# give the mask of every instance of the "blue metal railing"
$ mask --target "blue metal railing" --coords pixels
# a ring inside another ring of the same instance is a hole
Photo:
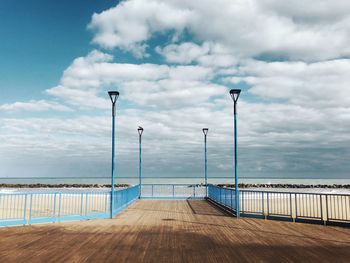
[[[233,212],[234,214],[236,213],[235,190],[233,189],[220,187],[213,185],[208,185],[208,198],[213,201],[227,208]]]
[[[273,191],[239,190],[240,194],[240,201],[241,205],[240,216],[263,218],[304,222],[316,222],[326,224],[350,224],[350,195],[344,194],[307,193]],[[235,190],[231,188],[220,187],[212,185],[208,185],[208,198],[226,208],[236,214],[235,203]]]
[[[114,193],[113,214],[114,216],[120,212],[132,203],[139,198],[139,185],[135,185],[135,186],[122,190],[116,191]]]
[[[57,191],[55,192],[42,192],[0,193],[0,226],[20,225],[50,222],[59,222],[67,220],[80,220],[98,218],[110,218],[111,191],[91,191]],[[307,193],[272,191],[240,190],[240,217],[253,217],[304,222],[315,222],[327,224],[350,224],[350,195],[342,194]],[[141,188],[141,198],[148,199],[205,199],[206,186],[194,184],[143,184]],[[208,185],[208,199],[225,207],[234,214],[236,214],[235,189]],[[133,202],[139,198],[140,187],[137,185],[114,192],[113,212],[114,216],[120,212]]]
[[[69,220],[80,220],[98,218],[109,218],[110,212],[111,192],[99,192],[95,191],[83,192],[39,192],[9,193],[0,193],[0,226],[19,225],[54,222],[59,222]],[[113,215],[117,214],[137,199],[139,195],[139,185],[116,191],[114,193]]]
[[[179,199],[177,200],[186,199],[204,199],[206,192],[206,187],[202,185],[192,184],[142,184],[141,191],[141,198],[146,199]]]

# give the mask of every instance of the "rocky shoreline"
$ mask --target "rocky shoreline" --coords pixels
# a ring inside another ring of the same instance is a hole
[[[313,188],[342,189],[350,189],[350,184],[314,184],[316,185],[310,184],[239,184],[239,188],[290,188],[294,189],[303,188]],[[235,185],[233,184],[218,184],[218,186],[223,187],[235,187]]]
[[[110,188],[112,184],[44,184],[37,183],[33,184],[0,184],[0,188]],[[131,186],[128,184],[115,184],[115,187],[126,187]]]

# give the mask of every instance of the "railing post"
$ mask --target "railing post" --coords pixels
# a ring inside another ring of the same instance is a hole
[[[61,217],[61,213],[62,199],[62,193],[59,193],[59,200],[58,215],[58,222],[60,222]]]
[[[53,217],[53,221],[56,222],[56,193],[54,193],[54,202]]]
[[[85,196],[85,216],[89,215],[88,214],[88,193],[86,193]]]
[[[151,195],[153,199],[154,196],[154,185],[152,183],[151,188],[152,194]]]
[[[264,197],[264,193],[262,190],[261,194],[262,204],[262,215],[265,216],[265,207],[264,203],[265,203]]]
[[[84,195],[85,194],[81,193],[81,201],[80,212],[80,216],[83,217],[83,199]]]
[[[29,217],[29,224],[31,224],[32,216],[32,204],[33,194],[30,194],[30,202]]]
[[[296,193],[294,194],[295,198],[295,221],[298,217],[298,205],[297,194]]]
[[[173,186],[173,192],[172,190],[173,194],[173,199],[175,195],[175,185],[173,183],[172,188]]]
[[[26,214],[27,206],[27,194],[28,196],[27,192],[25,195],[24,208],[24,224],[27,224]]]
[[[196,195],[195,190],[196,192],[196,185],[193,185],[193,195],[195,200]]]
[[[326,222],[330,221],[329,220],[329,216],[328,205],[328,196],[330,195],[326,194]]]
[[[322,194],[319,195],[320,199],[319,197],[320,205],[320,211],[321,221],[324,222],[323,217],[323,211],[322,198]]]
[[[269,192],[267,192],[267,213],[266,217],[270,216],[269,215]]]
[[[290,192],[289,196],[290,200],[290,214],[291,220],[293,218],[292,213],[292,195]]]
[[[108,212],[108,196],[109,198],[108,193],[104,193],[105,197],[105,209],[104,209],[107,214]]]
[[[114,191],[115,190],[111,191],[110,196],[111,194],[111,198],[110,201],[111,199],[110,206],[110,217],[112,220],[113,216],[114,202]]]

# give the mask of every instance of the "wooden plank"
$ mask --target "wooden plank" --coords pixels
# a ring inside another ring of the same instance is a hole
[[[350,229],[344,228],[246,218],[237,219],[224,213],[213,205],[205,201],[181,201],[141,200],[132,205],[114,219],[108,219],[29,226],[0,228],[0,256],[1,262],[176,262],[350,262]]]

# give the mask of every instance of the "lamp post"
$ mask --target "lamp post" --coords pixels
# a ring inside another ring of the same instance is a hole
[[[119,96],[119,92],[117,91],[109,91],[108,93],[112,103],[112,158],[111,177],[111,191],[110,214],[110,218],[113,218],[114,196],[114,186],[115,166],[115,124],[116,106],[116,102]]]
[[[239,89],[231,89],[230,91],[230,95],[234,103],[234,165],[235,185],[235,195],[236,215],[237,219],[240,215],[240,202],[239,197],[238,180],[238,176],[237,171],[238,173],[237,166],[237,120],[236,116],[237,114],[236,109],[237,101],[239,97],[241,90]]]
[[[208,128],[204,128],[202,129],[204,136],[204,149],[205,165],[205,187],[206,191],[205,193],[205,197],[208,197],[208,191],[207,193],[208,188],[207,183],[207,138]]]
[[[142,190],[142,150],[141,146],[142,138],[142,134],[144,129],[143,128],[139,126],[138,130],[139,138],[139,198],[141,198]]]

